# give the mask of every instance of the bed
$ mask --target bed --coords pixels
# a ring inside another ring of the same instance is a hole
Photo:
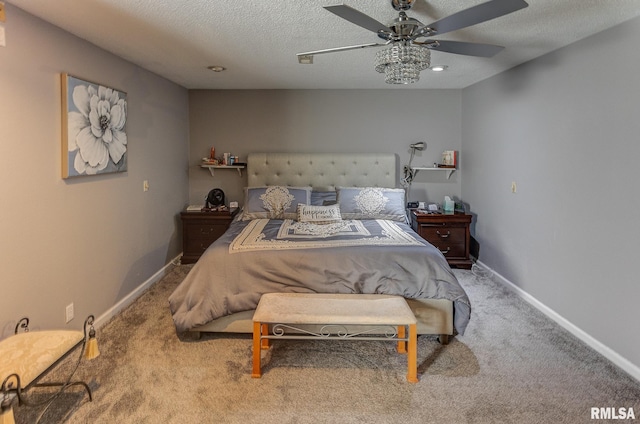
[[[255,153],[249,155],[247,163],[248,180],[243,208],[225,233],[207,249],[168,300],[177,332],[218,332],[251,333],[253,313],[262,294],[272,292],[392,294],[404,296],[418,320],[418,334],[438,335],[445,344],[451,335],[463,334],[470,317],[470,301],[440,251],[417,235],[406,221],[404,190],[396,188],[397,159],[395,154],[345,154]]]

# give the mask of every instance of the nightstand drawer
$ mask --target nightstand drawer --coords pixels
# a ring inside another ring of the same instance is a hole
[[[420,235],[432,244],[441,250],[445,256],[465,257],[466,238],[466,229],[458,227],[443,227],[421,226],[420,231]]]
[[[185,231],[185,235],[189,240],[202,239],[210,240],[212,242],[218,238],[225,232],[228,227],[228,223],[224,222],[214,225],[209,224],[191,225],[186,225],[184,231]]]

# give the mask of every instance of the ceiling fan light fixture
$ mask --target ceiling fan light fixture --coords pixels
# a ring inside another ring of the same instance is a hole
[[[412,6],[415,1],[416,0],[391,0],[392,7],[396,10],[399,11],[409,10]]]
[[[388,48],[377,52],[375,60],[375,70],[380,73],[385,73],[385,82],[391,84],[406,84],[418,82],[422,70],[429,68],[430,62],[430,52],[427,48],[409,44],[395,44]]]

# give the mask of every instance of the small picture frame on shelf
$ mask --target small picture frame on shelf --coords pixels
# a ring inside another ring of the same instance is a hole
[[[456,168],[457,164],[457,151],[453,150],[447,150],[442,153],[442,157],[441,164],[439,164],[439,167],[448,168]]]

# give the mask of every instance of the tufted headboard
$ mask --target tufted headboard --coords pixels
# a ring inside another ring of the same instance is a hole
[[[263,153],[250,153],[248,157],[247,167],[248,171],[248,187],[254,187],[274,185],[293,186],[310,186],[319,191],[333,191],[338,186],[351,187],[355,186],[364,187],[385,187],[392,188],[396,187],[396,155],[389,153]]]

